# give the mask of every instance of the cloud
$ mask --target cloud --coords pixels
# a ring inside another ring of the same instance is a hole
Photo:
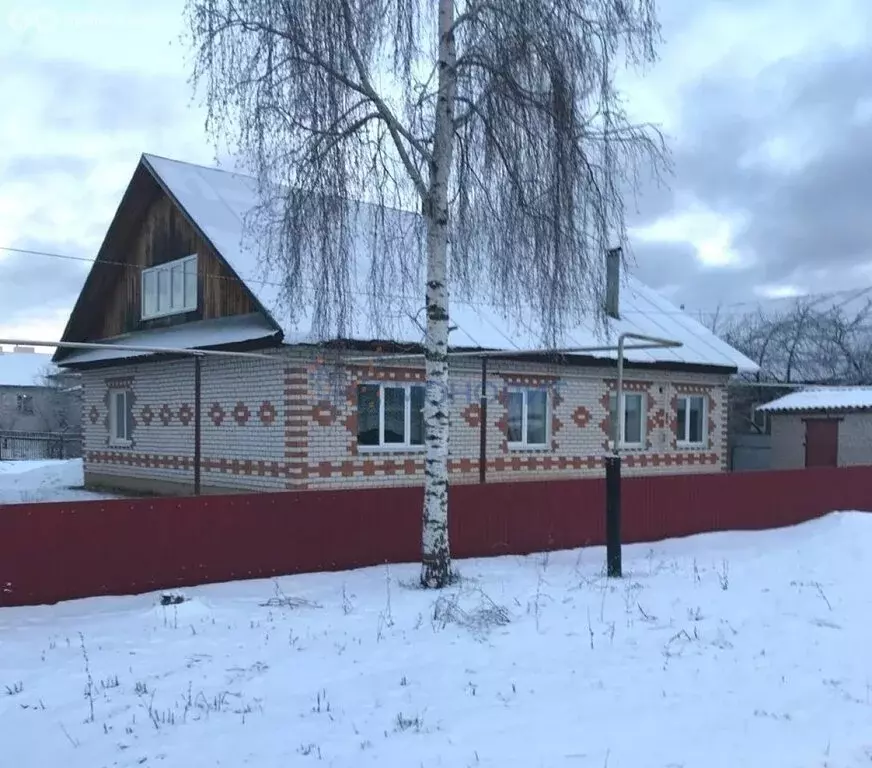
[[[751,80],[717,67],[682,86],[674,146],[675,171],[669,192],[661,192],[635,219],[636,252],[641,271],[651,273],[647,258],[666,271],[677,299],[712,309],[719,304],[752,300],[758,295],[784,293],[788,290],[823,291],[854,287],[858,270],[872,261],[872,218],[869,214],[868,189],[872,171],[872,133],[861,115],[872,100],[872,48],[831,48],[806,55],[797,54],[760,69]],[[694,250],[696,264],[686,262],[687,245]],[[664,248],[675,256],[672,262],[661,252]]]
[[[705,309],[798,290],[832,290],[872,283],[872,226],[867,193],[872,168],[872,7],[867,0],[767,0],[664,0],[661,4],[665,43],[661,61],[643,77],[623,76],[629,110],[638,119],[663,123],[676,161],[669,188],[646,187],[638,203],[629,199],[636,274],[688,308]],[[3,0],[13,17],[0,13],[0,103],[16,106],[0,114],[0,245],[35,245],[46,251],[94,256],[142,151],[198,162],[213,162],[213,149],[203,130],[203,111],[192,106],[184,50],[173,43],[181,31],[183,0],[119,0],[108,9],[105,0],[77,0],[74,11],[58,0]],[[0,331],[17,323],[42,334],[58,335],[84,274],[83,265],[51,259],[23,261],[0,253]]]

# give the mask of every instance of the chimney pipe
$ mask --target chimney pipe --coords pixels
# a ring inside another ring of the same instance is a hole
[[[608,317],[615,319],[620,319],[619,308],[620,284],[620,268],[622,257],[622,247],[608,249],[606,257],[606,282],[605,305],[605,312]]]

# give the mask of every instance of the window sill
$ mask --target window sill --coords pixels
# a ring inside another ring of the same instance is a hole
[[[676,449],[691,450],[706,450],[707,447],[705,443],[698,443],[682,442],[680,441],[676,443]]]
[[[127,440],[113,439],[115,440],[110,440],[109,445],[110,447],[121,448],[128,448],[132,447],[132,440]]]
[[[508,443],[507,447],[511,451],[550,451],[551,449],[550,444],[534,444],[512,443]]]
[[[142,313],[141,318],[142,321],[146,321],[161,318],[187,314],[196,311],[197,307],[195,305],[194,307],[188,308],[175,309],[167,312],[162,312],[154,314],[148,314]]]
[[[365,446],[357,445],[358,453],[362,454],[366,453],[381,454],[385,453],[389,454],[394,453],[420,453],[426,451],[426,446],[422,445],[393,445]]]

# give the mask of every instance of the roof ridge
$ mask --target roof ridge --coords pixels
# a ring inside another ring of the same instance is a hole
[[[147,152],[143,152],[142,157],[147,159],[152,158],[160,160],[203,170],[212,171],[245,178],[256,181],[256,177],[251,174],[242,172],[235,170],[230,170],[214,165],[205,165],[201,163],[197,163],[187,160],[182,160],[153,153]]]

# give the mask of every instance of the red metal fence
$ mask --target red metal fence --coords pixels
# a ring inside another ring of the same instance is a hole
[[[28,504],[0,507],[0,606],[36,604],[89,596],[132,593],[221,581],[414,561],[419,557],[421,488],[396,488],[326,492],[314,491],[265,494]],[[872,510],[872,467],[769,472],[629,478],[622,486],[624,541],[650,541],[710,531],[773,528],[806,521],[836,509]],[[587,479],[460,486],[450,489],[450,536],[454,555],[459,558],[531,552],[599,544],[604,542],[604,480]]]

